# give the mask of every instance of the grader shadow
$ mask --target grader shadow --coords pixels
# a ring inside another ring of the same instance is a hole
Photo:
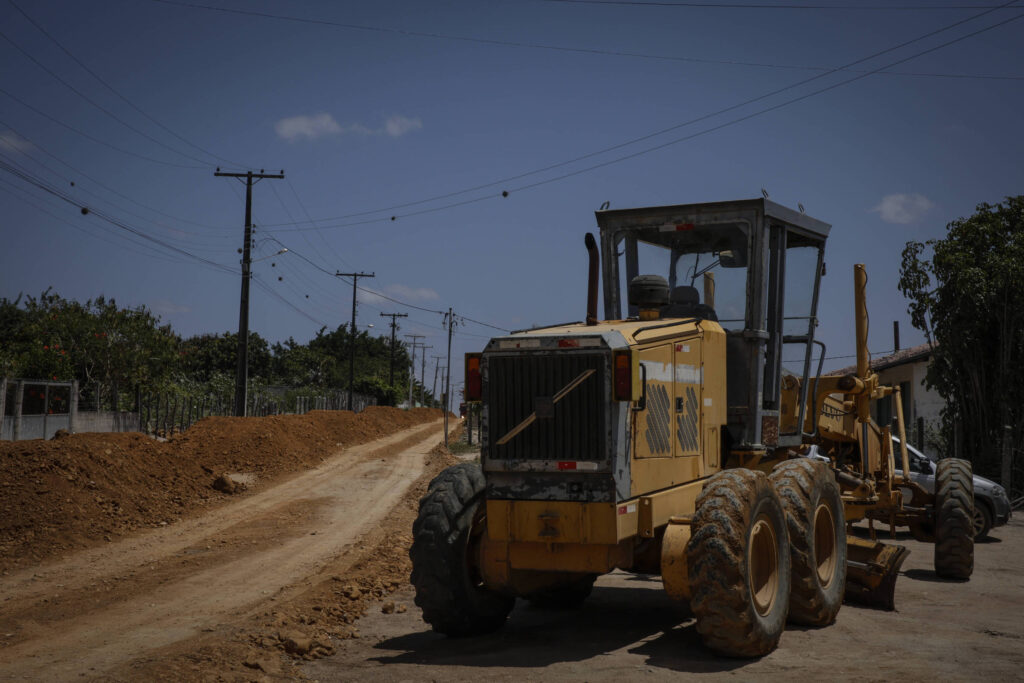
[[[610,577],[616,585],[598,584],[586,602],[577,609],[541,609],[519,600],[504,628],[496,633],[466,638],[447,638],[428,630],[384,640],[375,648],[396,653],[372,658],[383,664],[399,663],[438,666],[503,667],[542,668],[551,664],[587,661],[628,647],[628,652],[646,657],[646,666],[693,673],[734,671],[755,660],[726,659],[715,655],[704,647],[696,631],[692,614],[684,604],[674,603],[661,589],[660,578],[628,575]]]

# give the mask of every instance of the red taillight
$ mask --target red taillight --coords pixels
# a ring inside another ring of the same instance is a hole
[[[465,381],[466,390],[465,397],[467,401],[482,401],[482,381],[480,369],[481,353],[470,353],[466,354]]]
[[[614,356],[614,394],[615,400],[626,401],[631,401],[633,397],[632,384],[632,357],[630,351],[617,351]]]

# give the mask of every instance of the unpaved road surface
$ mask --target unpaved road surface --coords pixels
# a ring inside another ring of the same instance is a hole
[[[777,651],[757,661],[717,658],[703,648],[687,608],[673,604],[662,591],[659,578],[618,573],[600,578],[588,601],[580,609],[559,611],[537,609],[519,601],[504,629],[492,635],[452,640],[433,633],[422,621],[408,589],[389,598],[410,608],[403,614],[383,614],[379,608],[360,621],[362,637],[341,643],[336,655],[302,666],[307,677],[322,681],[550,681],[721,680],[744,681],[1024,681],[1024,520],[1019,516],[1010,525],[994,529],[992,540],[976,545],[976,567],[972,579],[964,584],[937,579],[932,569],[932,548],[898,532],[896,541],[912,549],[897,585],[897,612],[886,612],[845,604],[834,625],[821,629],[788,628]]]
[[[423,472],[428,451],[443,438],[441,422],[433,422],[337,453],[320,466],[200,516],[75,554],[58,561],[0,576],[0,679],[75,680],[112,674],[114,678],[150,678],[145,669],[127,669],[133,662],[205,634],[224,630],[223,623],[237,623],[275,603],[284,604],[308,585],[307,579],[351,549],[376,528]],[[191,670],[197,678],[218,678],[217,661],[207,672]],[[277,670],[277,665],[264,658],[264,669]],[[252,679],[265,675],[252,665]]]

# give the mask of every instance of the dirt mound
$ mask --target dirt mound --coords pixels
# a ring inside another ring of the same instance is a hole
[[[308,414],[249,418],[212,417],[202,420],[186,432],[163,444],[138,433],[92,433],[67,435],[51,441],[0,442],[0,571],[30,565],[43,559],[110,540],[140,528],[162,526],[201,509],[229,500],[232,493],[214,490],[213,483],[220,477],[247,482],[248,491],[277,476],[313,467],[341,448],[367,442],[440,417],[441,412],[429,409],[402,410],[374,406],[357,415],[341,411],[315,411]],[[242,488],[221,486],[239,494]]]

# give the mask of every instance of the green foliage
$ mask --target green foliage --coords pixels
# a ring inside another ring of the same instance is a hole
[[[974,215],[948,223],[946,238],[925,242],[908,242],[904,250],[899,289],[911,301],[908,308],[913,324],[937,344],[926,381],[947,401],[943,414],[943,440],[953,448],[955,439],[959,437],[963,453],[973,459],[977,471],[999,477],[999,462],[1004,440],[1020,438],[1024,424],[1024,344],[1024,298],[1020,294],[1024,273],[1024,196],[1016,196],[996,205],[981,204]],[[924,255],[931,250],[931,260]]]
[[[116,385],[125,405],[133,400],[134,387],[139,384],[148,392],[160,392],[199,399],[215,395],[228,402],[233,398],[238,348],[237,333],[202,334],[182,340],[145,307],[120,308],[113,299],[99,298],[80,303],[47,291],[38,297],[0,298],[0,376],[52,380],[77,380],[86,388],[102,385],[106,394]],[[392,359],[391,337],[371,337],[365,330],[352,337],[345,325],[331,331],[322,328],[307,345],[291,339],[271,345],[257,333],[249,332],[248,367],[250,394],[269,400],[283,399],[293,408],[296,397],[336,396],[349,388],[350,353],[355,350],[354,391],[375,397],[380,404],[395,405],[407,394],[409,357],[401,341],[394,350],[394,387],[388,383]]]
[[[98,298],[81,303],[65,299],[47,290],[39,298],[27,297],[23,307],[19,306],[20,298],[14,300],[0,299],[0,335],[5,341],[0,359],[0,370],[6,376],[63,380],[77,379],[83,383],[98,383],[128,387],[138,383],[151,384],[165,382],[174,370],[179,339],[167,325],[159,326],[159,319],[144,307],[120,308],[113,299]]]

